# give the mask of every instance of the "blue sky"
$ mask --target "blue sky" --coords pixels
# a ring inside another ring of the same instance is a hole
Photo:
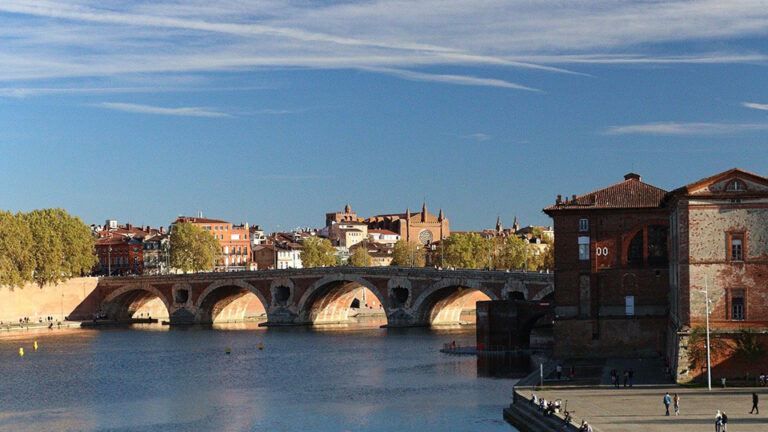
[[[362,216],[419,209],[425,196],[431,212],[443,208],[454,230],[490,228],[499,215],[508,226],[516,214],[522,224],[549,224],[541,210],[560,195],[580,194],[619,181],[629,170],[641,173],[647,182],[668,190],[736,166],[768,176],[768,9],[764,1],[481,1],[448,0],[312,2],[209,0],[173,1],[49,0],[2,0],[0,10],[0,208],[15,211],[61,206],[91,224],[110,218],[146,225],[167,225],[178,215],[203,211],[205,216],[260,224],[268,230],[323,225],[325,212],[341,210],[347,201]]]

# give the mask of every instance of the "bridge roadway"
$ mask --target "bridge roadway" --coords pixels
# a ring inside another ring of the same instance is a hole
[[[130,319],[140,307],[155,298],[159,298],[167,309],[171,324],[211,324],[221,310],[233,301],[249,293],[255,294],[264,306],[267,317],[266,325],[305,325],[323,323],[342,323],[347,321],[351,303],[359,295],[361,287],[366,288],[378,298],[377,307],[383,307],[389,327],[408,327],[459,323],[461,310],[472,309],[478,297],[487,297],[492,300],[507,299],[533,300],[550,299],[553,292],[553,273],[519,272],[398,267],[330,267],[324,268],[249,271],[225,273],[201,273],[153,276],[106,277],[100,279],[96,288],[68,317],[73,320],[90,320],[97,311],[114,320]]]

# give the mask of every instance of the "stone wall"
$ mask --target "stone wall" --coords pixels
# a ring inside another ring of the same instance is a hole
[[[768,328],[757,328],[752,330],[756,335],[760,344],[763,348],[763,354],[756,357],[750,357],[740,352],[736,346],[741,333],[731,331],[725,332],[714,329],[711,333],[711,361],[713,385],[720,386],[720,379],[724,377],[729,380],[738,379],[744,379],[747,375],[753,379],[763,373],[768,372]],[[679,342],[679,351],[676,366],[677,383],[706,380],[706,356],[694,365],[690,355],[691,347],[690,332],[682,332],[677,335]],[[702,340],[700,347],[704,347]]]
[[[566,358],[570,357],[581,358],[628,357],[648,357],[657,356],[665,351],[667,322],[667,317],[640,317],[636,316],[623,318],[602,318],[598,321],[586,319],[557,320],[553,330],[555,344],[554,349],[554,356],[558,358]],[[597,338],[593,338],[593,333],[597,334]]]
[[[12,322],[18,323],[20,317],[29,317],[30,321],[38,322],[39,317],[53,316],[54,320],[62,320],[84,300],[96,287],[99,279],[94,277],[75,278],[57,285],[49,285],[42,288],[34,284],[28,284],[22,287],[0,287],[0,319],[3,323]]]

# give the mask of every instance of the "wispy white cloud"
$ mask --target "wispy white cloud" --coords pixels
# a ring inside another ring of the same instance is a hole
[[[461,137],[462,139],[478,141],[478,142],[482,142],[487,141],[492,139],[492,136],[488,135],[484,133],[472,133],[474,134],[462,135]]]
[[[564,65],[599,64],[756,63],[768,63],[766,53],[754,52],[755,46],[740,41],[768,36],[768,11],[763,0],[732,1],[724,8],[722,0],[656,1],[608,0],[512,2],[505,0],[488,0],[480,3],[461,0],[379,0],[374,2],[358,0],[321,4],[283,0],[248,2],[225,0],[158,0],[150,2],[27,0],[1,0],[0,13],[4,25],[0,29],[0,81],[93,76],[122,76],[133,73],[236,71],[281,67],[352,69],[381,68],[400,78],[463,85],[479,85],[533,91],[533,86],[515,83],[519,79],[478,77],[477,73],[447,74],[425,73],[420,67],[461,66],[494,66],[506,72],[510,69],[569,74],[585,74]],[[696,52],[691,46],[712,46],[714,40],[722,50],[715,52]]]
[[[749,108],[760,110],[768,111],[768,104],[764,104],[748,102],[744,102],[743,101],[742,106]]]
[[[231,115],[223,112],[217,111],[204,107],[185,107],[171,108],[155,106],[126,103],[110,102],[104,102],[96,106],[109,109],[134,113],[159,115],[180,116],[203,117],[232,117]]]
[[[498,87],[535,92],[541,92],[541,90],[499,79],[483,78],[463,75],[443,74],[435,74],[418,72],[407,70],[387,68],[363,68],[371,71],[384,73],[410,80],[475,86],[485,86]]]
[[[699,122],[682,123],[680,122],[660,122],[656,123],[651,123],[630,125],[612,126],[605,130],[603,134],[610,135],[655,135],[678,136],[697,136],[720,135],[729,135],[768,130],[768,123],[721,123]]]

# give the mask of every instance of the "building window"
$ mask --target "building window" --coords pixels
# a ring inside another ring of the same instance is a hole
[[[660,225],[650,225],[647,232],[648,242],[648,264],[653,265],[662,265],[666,266],[668,263],[668,255],[667,238],[668,228]]]
[[[578,238],[579,260],[589,260],[589,243],[590,241],[588,236],[579,236]]]
[[[738,180],[735,180],[730,183],[726,186],[726,191],[731,192],[741,192],[746,191],[746,186],[743,182]]]
[[[579,219],[579,231],[582,232],[587,232],[589,229],[589,220],[587,219]]]
[[[635,305],[634,300],[635,300],[634,296],[625,296],[625,313],[627,316],[631,316],[635,315]]]
[[[731,237],[730,244],[730,257],[731,261],[743,261],[743,237],[735,235]]]
[[[732,306],[731,308],[732,312],[732,320],[737,321],[741,321],[745,320],[744,298],[741,296],[738,297],[733,297],[731,302]]]
[[[628,247],[627,254],[627,261],[628,265],[633,266],[641,266],[643,263],[643,230],[639,230],[635,235],[630,242]]]

